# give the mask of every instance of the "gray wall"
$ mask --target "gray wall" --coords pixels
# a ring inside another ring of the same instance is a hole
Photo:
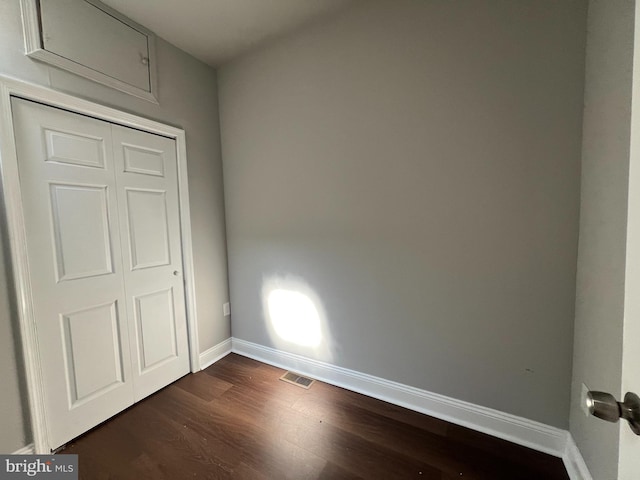
[[[570,430],[595,479],[617,479],[618,444],[619,426],[605,424],[592,417],[586,417],[581,409],[581,387],[584,382],[590,389],[610,392],[620,399],[623,331],[627,211],[629,166],[635,1],[631,0],[591,0],[589,5],[586,67],[581,199],[572,396],[570,419]]]
[[[531,1],[491,0],[455,1],[388,0],[362,2],[335,18],[285,37],[218,70],[233,332],[234,337],[299,354],[554,425],[568,427],[577,243],[586,9],[586,1]],[[307,293],[319,309],[325,342],[318,348],[305,347],[281,340],[270,328],[266,297],[272,287]]]
[[[39,64],[24,57],[19,0],[0,0],[0,73],[44,85],[130,112],[183,128],[186,132],[197,303],[198,326],[201,352],[230,337],[229,319],[222,316],[222,305],[228,298],[224,217],[217,95],[217,78],[214,70],[160,39],[157,44],[158,62],[159,106],[138,99],[65,72]],[[3,386],[0,390],[0,452],[12,452],[30,442],[30,435],[23,419],[25,406],[19,394],[19,373],[22,367],[14,352],[14,338],[17,327],[16,310],[9,306],[8,285],[11,281],[4,271],[0,271],[0,376]],[[6,250],[7,238],[0,238]]]

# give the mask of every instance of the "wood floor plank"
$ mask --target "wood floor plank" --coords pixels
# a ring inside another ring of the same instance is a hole
[[[330,460],[344,470],[354,475],[370,479],[409,478],[420,476],[419,478],[439,480],[441,475],[439,469],[432,467],[422,459],[409,456],[395,451],[384,445],[374,443],[340,428],[327,423],[314,422],[305,429],[296,429],[295,443],[299,446],[313,452],[322,457]]]
[[[317,478],[317,474],[324,468],[325,460],[310,452],[290,443],[275,430],[269,430],[260,426],[241,414],[232,413],[215,407],[216,401],[206,403],[190,395],[178,388],[170,387],[166,388],[162,399],[149,399],[149,403],[161,413],[167,415],[171,414],[175,420],[183,424],[185,429],[194,431],[204,437],[209,437],[232,448],[233,455],[240,456],[241,461],[252,468],[269,472],[275,478]]]
[[[62,453],[78,453],[80,463],[80,479],[87,480],[277,479],[306,480],[400,479],[413,478],[432,480],[568,480],[567,475],[559,459],[346,390],[317,382],[308,390],[280,381],[283,370],[231,353],[202,372],[187,376],[147,398],[69,444]]]
[[[449,424],[447,433],[447,437],[456,443],[466,447],[471,447],[491,458],[501,459],[502,462],[514,464],[515,463],[521,463],[535,465],[537,474],[542,475],[547,480],[570,480],[563,466],[562,460],[527,448],[515,449],[507,442],[489,435],[456,425]]]
[[[324,470],[320,473],[319,480],[356,480],[364,478],[347,471],[336,465],[330,462],[328,462]]]
[[[180,381],[176,383],[176,386],[197,396],[206,401],[210,401],[218,397],[231,388],[233,384],[224,380],[208,375],[203,372],[199,372],[194,374],[183,377]]]
[[[416,415],[416,413],[405,408],[382,401],[351,391],[320,382],[314,384],[314,392],[309,392],[310,397],[320,395],[325,399],[337,402],[343,404],[350,404],[359,406],[364,409],[388,419],[404,423],[408,423],[414,426],[439,435],[446,435],[449,427],[451,423],[426,415]]]
[[[353,404],[311,396],[300,400],[294,407],[311,416],[316,416],[326,422],[360,437],[375,444],[383,444],[393,451],[421,459],[428,464],[436,466],[443,471],[450,473],[460,473],[467,462],[461,462],[455,458],[455,450],[457,446],[448,440],[445,435],[437,435],[404,422],[396,422]],[[480,472],[467,469],[466,473],[469,477],[478,476]]]

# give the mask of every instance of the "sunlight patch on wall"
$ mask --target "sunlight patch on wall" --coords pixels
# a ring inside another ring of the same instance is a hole
[[[263,307],[267,329],[276,348],[325,361],[332,361],[329,335],[326,318],[322,304],[317,295],[301,278],[290,276],[275,276],[263,279]]]
[[[317,347],[321,341],[320,320],[317,310],[309,297],[304,294],[293,290],[277,289],[270,292],[268,298],[268,313],[275,331],[283,340],[307,347]]]

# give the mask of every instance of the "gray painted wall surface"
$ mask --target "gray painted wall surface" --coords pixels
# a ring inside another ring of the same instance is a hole
[[[564,428],[568,426],[578,225],[586,2],[482,0],[452,2],[407,0],[362,2],[330,21],[305,29],[234,61],[218,70],[233,332],[234,337],[299,354]],[[317,304],[325,341],[316,349],[281,340],[269,327],[268,294],[274,288],[304,292]]]
[[[19,4],[18,0],[0,0],[0,73],[47,86],[123,110],[183,128],[186,133],[196,287],[197,309],[200,351],[205,350],[230,337],[229,319],[222,316],[222,303],[228,299],[224,214],[217,97],[216,74],[214,70],[160,39],[157,44],[158,62],[159,106],[94,83],[66,72],[40,64],[24,56]],[[4,272],[0,270],[0,378],[3,386],[0,390],[0,452],[12,452],[30,442],[30,434],[22,419],[26,407],[19,394],[19,382],[17,372],[22,368],[14,353],[14,336],[17,326],[17,318],[8,304],[7,289],[11,281]],[[5,249],[8,242],[2,238]]]
[[[631,0],[593,1],[589,2],[584,114],[580,222],[573,369],[572,399],[570,417],[570,430],[592,474],[594,479],[612,480],[617,478],[619,426],[605,424],[592,417],[585,417],[580,405],[582,383],[586,384],[590,389],[611,392],[618,398],[622,398],[621,383],[628,190],[635,2]]]

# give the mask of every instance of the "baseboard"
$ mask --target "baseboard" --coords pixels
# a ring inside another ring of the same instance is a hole
[[[231,337],[210,348],[203,352],[199,354],[200,368],[201,370],[208,367],[230,353],[231,353],[232,349],[232,342]]]
[[[593,480],[593,479],[583,458],[571,434],[567,432],[567,442],[565,452],[562,458],[564,464],[570,479],[571,480]]]
[[[567,441],[567,431],[517,416],[405,385],[377,377],[288,353],[239,339],[232,338],[232,351],[259,361],[307,375],[322,381],[438,418],[561,458],[565,453]]]
[[[12,453],[15,455],[28,455],[33,454],[35,453],[35,449],[33,444],[29,444],[14,452]]]

